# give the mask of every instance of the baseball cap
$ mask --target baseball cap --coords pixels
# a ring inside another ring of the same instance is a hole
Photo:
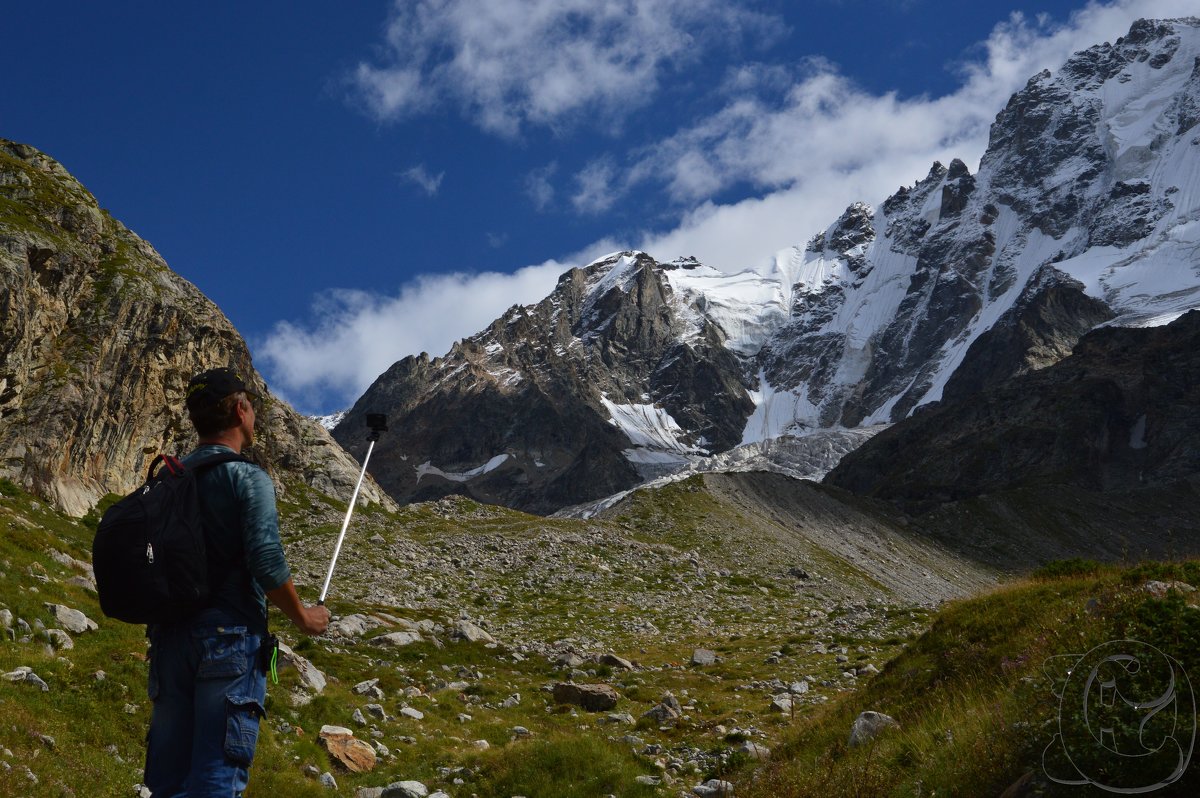
[[[240,375],[231,368],[216,368],[198,374],[189,381],[186,394],[186,403],[189,409],[193,409],[214,404],[234,393],[243,392],[254,398],[258,398],[258,393],[249,388]]]

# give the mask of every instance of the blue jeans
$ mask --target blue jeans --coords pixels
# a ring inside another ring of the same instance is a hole
[[[264,638],[220,610],[208,609],[188,623],[153,628],[150,633],[149,697],[153,702],[144,779],[154,798],[237,798],[246,787],[264,708],[266,678],[259,665],[259,651]]]

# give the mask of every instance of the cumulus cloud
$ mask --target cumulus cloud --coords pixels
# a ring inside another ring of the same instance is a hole
[[[570,267],[552,260],[507,274],[494,272],[425,275],[401,287],[397,293],[386,297],[357,290],[335,290],[315,301],[311,324],[282,321],[254,349],[271,380],[271,389],[306,412],[327,412],[349,406],[381,374],[397,360],[409,354],[427,352],[434,356],[445,354],[456,340],[481,330],[513,304],[529,304],[543,299],[553,288],[559,275]]]
[[[424,164],[420,164],[404,171],[399,175],[405,180],[414,184],[423,190],[427,195],[432,196],[437,194],[445,174],[444,171],[434,175],[429,172]]]
[[[750,35],[763,42],[781,34],[780,20],[724,0],[396,0],[387,29],[385,57],[378,63],[360,62],[351,80],[368,109],[379,119],[402,119],[451,103],[479,127],[505,136],[515,135],[524,124],[557,127],[583,111],[619,119],[653,99],[664,77],[701,57],[705,47],[728,48]]]

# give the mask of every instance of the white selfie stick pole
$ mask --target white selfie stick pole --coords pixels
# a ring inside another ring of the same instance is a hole
[[[347,510],[324,584],[321,591],[318,605],[324,605],[339,554],[349,525],[366,472],[368,463],[376,441],[380,433],[386,430],[386,417],[380,414],[368,414],[367,423],[371,430],[369,447],[363,461],[362,469]]]

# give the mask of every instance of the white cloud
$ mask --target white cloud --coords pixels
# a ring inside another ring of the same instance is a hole
[[[551,292],[559,275],[570,267],[554,260],[506,274],[496,273],[426,275],[401,287],[397,295],[380,296],[357,290],[335,290],[317,300],[313,308],[314,324],[280,322],[254,350],[270,379],[272,390],[304,411],[327,412],[349,406],[382,373],[404,355],[427,352],[436,357],[446,353],[456,340],[483,329],[512,305],[536,303]]]
[[[748,34],[763,42],[783,32],[778,19],[720,0],[415,0],[396,0],[387,29],[386,57],[382,63],[360,63],[351,80],[368,109],[381,120],[405,118],[451,102],[485,131],[514,136],[524,123],[556,127],[582,112],[607,116],[618,122],[630,111],[651,101],[665,75],[699,59],[707,46],[715,48],[735,46]]]
[[[557,162],[552,162],[544,166],[533,170],[526,176],[524,187],[526,195],[530,197],[538,211],[546,210],[554,200],[556,192],[551,180],[559,168]]]
[[[434,175],[430,174],[423,163],[399,173],[402,178],[418,186],[429,196],[436,195],[445,175],[444,171]]]
[[[616,198],[612,185],[615,172],[615,167],[609,159],[603,158],[591,163],[576,175],[577,191],[571,201],[576,210],[582,213],[600,213],[609,210]]]

